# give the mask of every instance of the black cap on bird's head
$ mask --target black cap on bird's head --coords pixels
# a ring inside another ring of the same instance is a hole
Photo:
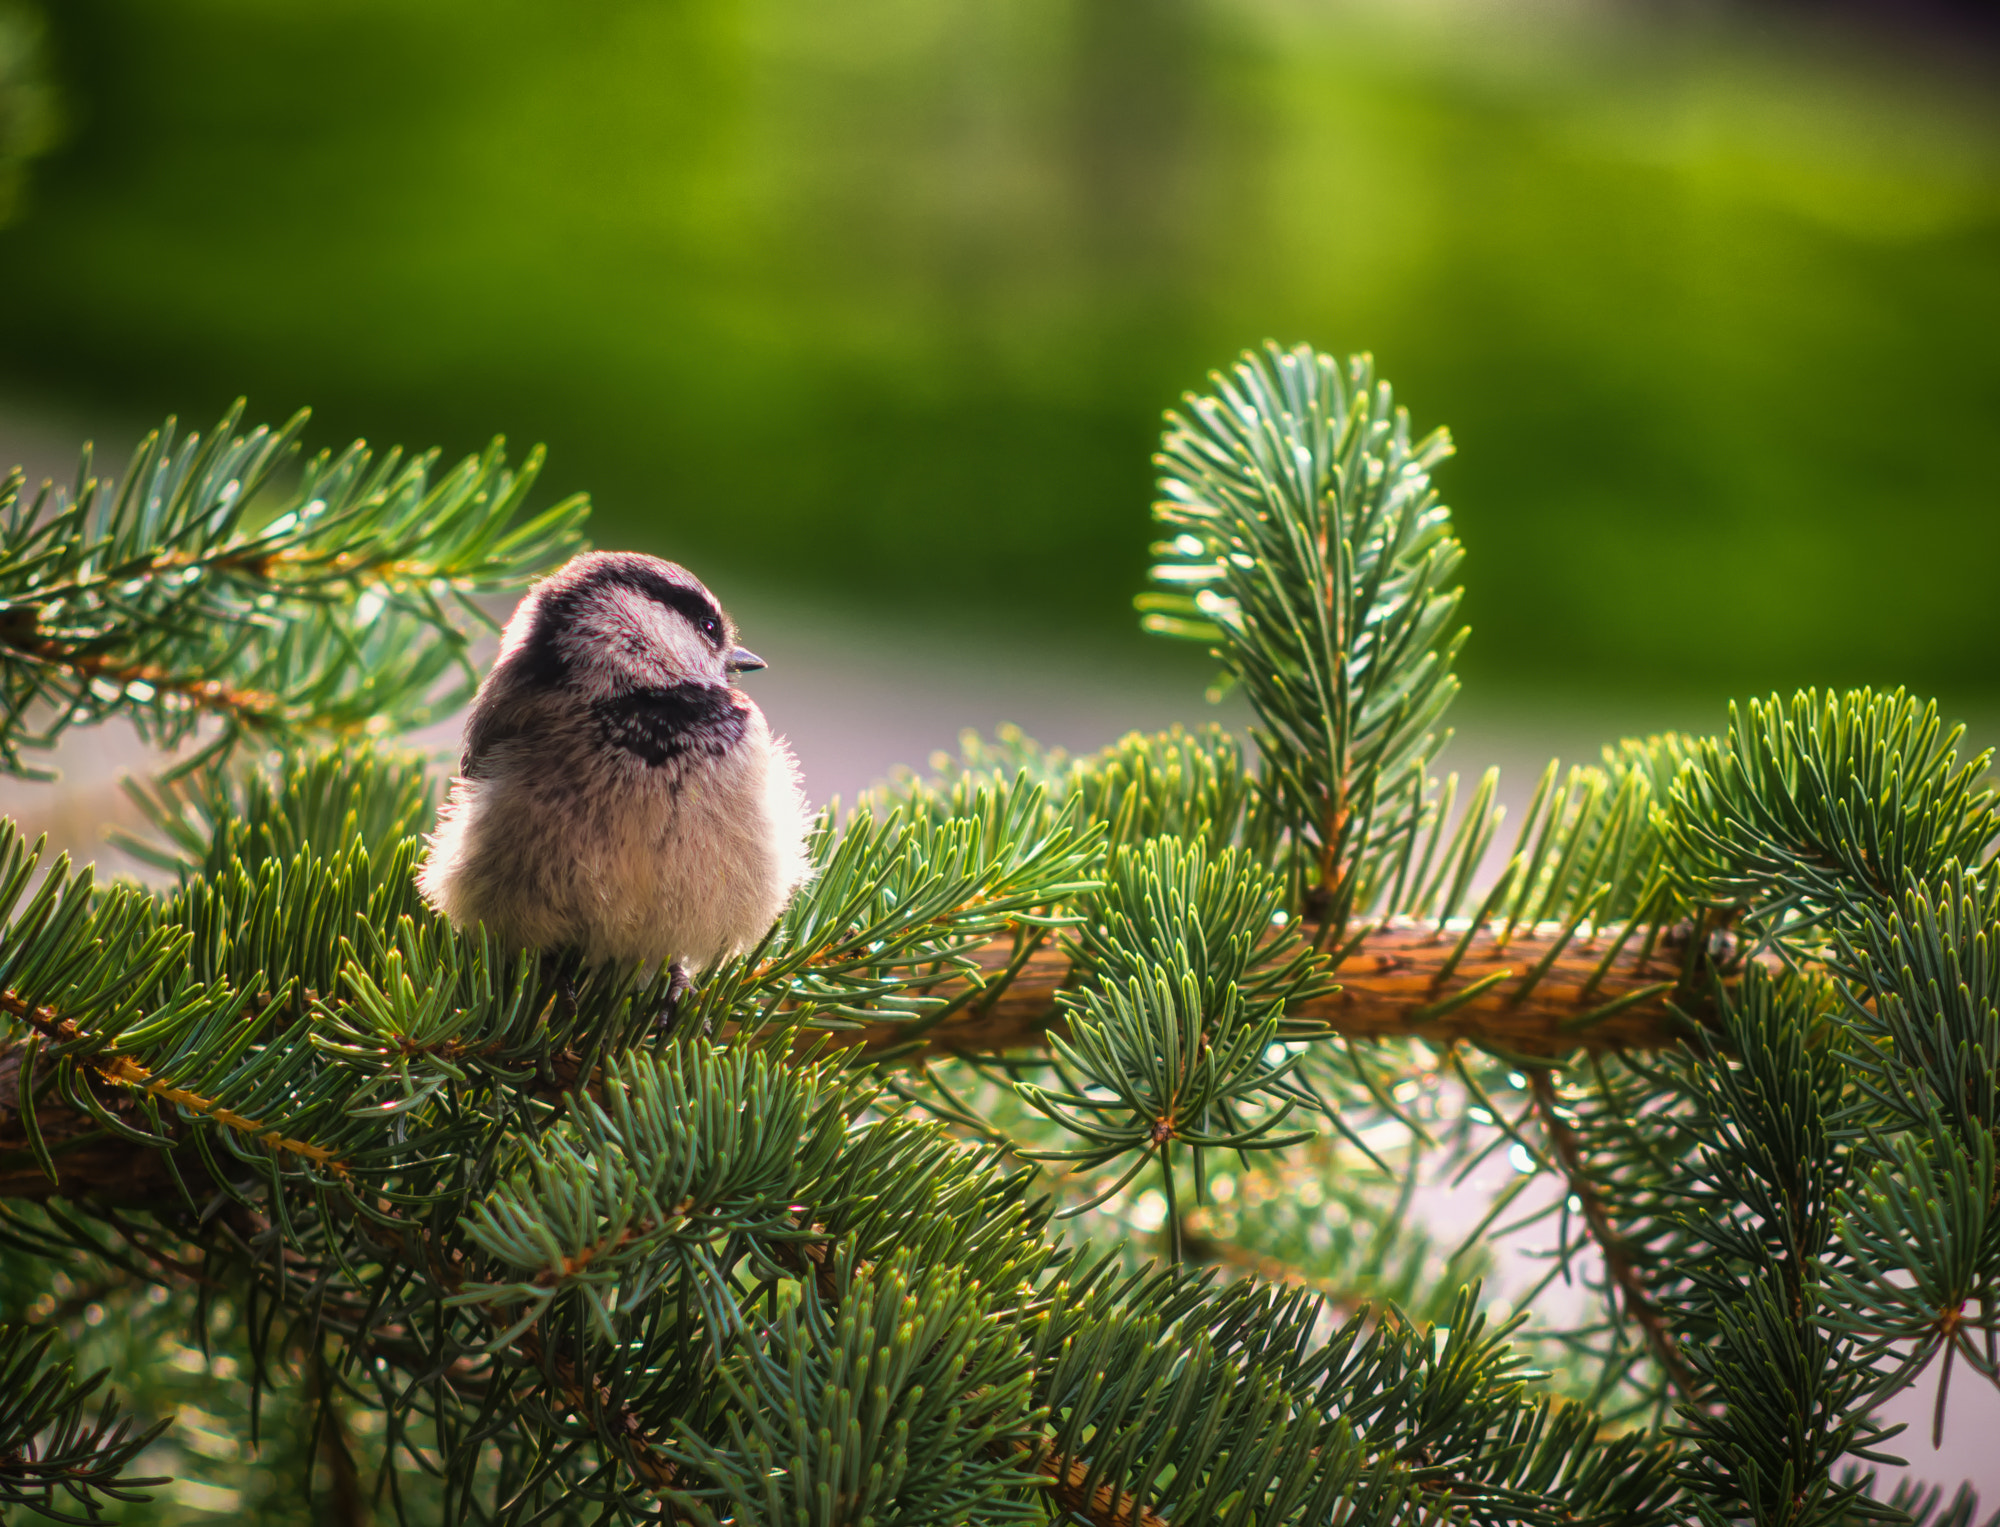
[[[724,683],[735,674],[767,667],[760,657],[737,644],[735,626],[702,582],[681,565],[637,552],[591,552],[579,556],[533,587],[511,619],[503,639],[502,661],[513,660],[523,681],[555,684],[585,669],[613,684],[620,666],[631,669],[630,683]]]

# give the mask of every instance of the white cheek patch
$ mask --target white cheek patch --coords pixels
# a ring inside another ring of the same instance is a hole
[[[718,664],[713,645],[683,617],[648,600],[647,605],[654,634],[655,651],[663,653],[674,672],[675,681],[709,677]]]
[[[615,682],[665,687],[707,677],[718,661],[710,645],[686,620],[641,593],[619,587],[599,591],[578,610],[573,625],[557,639],[567,667],[580,679],[608,688]]]

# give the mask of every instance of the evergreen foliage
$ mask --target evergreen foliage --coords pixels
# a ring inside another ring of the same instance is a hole
[[[1169,425],[1153,628],[1206,641],[1255,712],[1254,752],[1217,728],[1136,738],[1076,760],[1004,731],[817,824],[814,879],[754,951],[706,975],[662,1030],[666,976],[505,953],[434,918],[412,885],[437,787],[427,764],[374,738],[457,699],[480,592],[520,585],[578,545],[579,501],[531,515],[497,448],[449,471],[361,449],[286,467],[299,428],[149,439],[122,482],[0,502],[0,677],[9,767],[66,728],[120,714],[184,756],[138,794],[155,828],[140,849],[165,883],[104,885],[0,827],[0,1186],[0,1502],[54,1520],[178,1521],[225,1506],[252,1521],[1183,1524],[1971,1523],[1976,1504],[1871,1488],[1895,1438],[1875,1409],[1935,1363],[2000,1383],[2000,980],[1995,797],[1929,705],[1863,692],[1751,703],[1716,741],[1658,737],[1607,748],[1601,766],[1548,770],[1508,848],[1489,776],[1468,792],[1429,773],[1451,693],[1458,546],[1428,477],[1446,442],[1412,434],[1367,362],[1275,349],[1249,356]],[[1482,1241],[1535,1224],[1592,1299],[1575,1323],[1497,1311],[1481,1295]],[[1467,1175],[1501,1152],[1519,1171],[1463,1248],[1443,1256],[1410,1215],[1419,1173]]]

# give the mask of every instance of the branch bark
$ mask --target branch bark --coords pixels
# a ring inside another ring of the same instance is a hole
[[[1680,1042],[1686,1027],[1666,1003],[1679,976],[1679,950],[1639,946],[1620,951],[1602,971],[1609,944],[1581,934],[1560,947],[1554,930],[1516,929],[1510,940],[1499,925],[1476,931],[1454,963],[1464,930],[1439,931],[1433,924],[1399,920],[1371,931],[1337,970],[1340,990],[1299,1004],[1286,1015],[1293,1023],[1323,1026],[1328,1035],[1365,1040],[1420,1038],[1439,1046],[1465,1041],[1527,1056],[1558,1058],[1575,1051],[1660,1050]],[[1055,996],[1075,981],[1070,961],[1059,947],[1039,949],[1011,982],[914,1036],[919,1046],[901,1058],[911,1064],[952,1054],[990,1055],[1045,1045],[1049,1035],[1066,1033]],[[844,1036],[873,1055],[912,1043],[913,1025],[878,1021]],[[985,978],[1003,972],[1012,956],[1012,942],[1003,938],[974,956]],[[964,991],[963,981],[941,984],[933,994],[951,997]]]

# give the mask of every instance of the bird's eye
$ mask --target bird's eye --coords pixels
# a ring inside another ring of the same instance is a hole
[[[706,633],[712,636],[716,634],[718,629],[717,622],[712,618],[704,618],[701,622],[701,629]]]

